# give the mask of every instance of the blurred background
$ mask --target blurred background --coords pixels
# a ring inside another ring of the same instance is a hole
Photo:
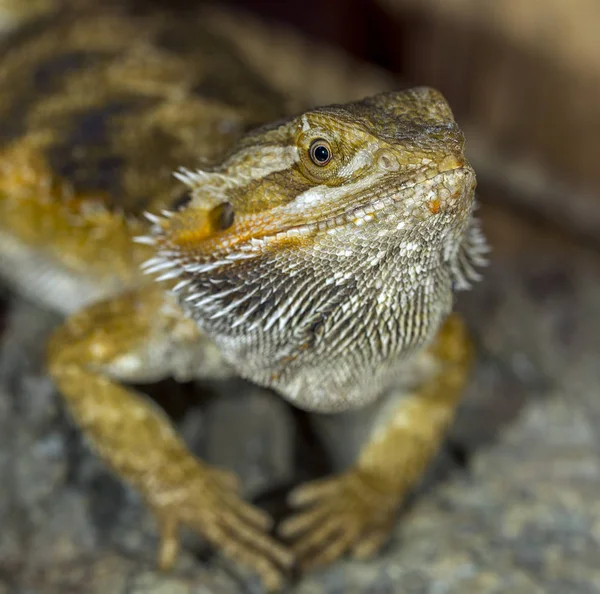
[[[449,100],[469,140],[469,151],[484,187],[497,189],[506,200],[550,222],[577,230],[581,237],[598,244],[600,221],[600,72],[600,3],[595,0],[496,0],[489,2],[473,0],[230,0],[226,2],[204,2],[200,0],[127,0],[143,9],[156,7],[198,15],[198,7],[213,6],[216,25],[239,44],[258,70],[298,101],[298,109],[309,103],[341,101],[384,88],[421,84],[438,87]],[[58,2],[67,5],[95,4],[92,0],[0,0],[0,28],[3,12],[32,15]],[[104,4],[122,4],[122,0],[105,0]]]
[[[560,225],[569,225],[591,241],[600,242],[600,34],[600,3],[595,0],[497,0],[488,3],[476,0],[300,0],[284,2],[257,0],[233,0],[230,5],[272,22],[284,23],[316,40],[311,50],[305,47],[305,56],[312,56],[308,65],[318,71],[320,59],[327,61],[327,51],[318,41],[347,51],[353,57],[388,70],[407,84],[427,84],[438,88],[446,95],[467,135],[471,154],[483,184],[494,184],[508,200]],[[198,5],[198,0],[153,0],[159,4],[189,8]],[[318,80],[322,89],[332,73]]]

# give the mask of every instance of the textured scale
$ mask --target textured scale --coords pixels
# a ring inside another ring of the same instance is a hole
[[[145,210],[170,206],[182,188],[173,183],[172,172],[179,167],[193,167],[218,159],[243,132],[263,121],[279,117],[284,113],[284,100],[249,70],[224,39],[203,28],[200,19],[177,19],[167,14],[139,14],[114,6],[104,11],[65,11],[27,25],[0,48],[3,58],[0,67],[0,133],[3,143],[30,141],[57,176],[68,180],[76,192],[103,195],[109,206],[136,215]]]
[[[304,97],[283,98],[248,67],[233,45],[204,25],[201,16],[146,12],[111,2],[97,6],[85,0],[51,11],[53,0],[39,0],[31,10],[2,16],[6,30],[21,18],[30,20],[0,43],[0,275],[11,287],[69,316],[48,341],[48,370],[74,419],[104,462],[139,492],[153,513],[160,536],[158,566],[167,570],[176,560],[181,525],[197,531],[222,553],[259,574],[268,591],[281,588],[287,569],[295,563],[305,568],[331,563],[346,552],[360,559],[376,553],[392,528],[395,511],[425,470],[452,419],[467,380],[472,351],[464,324],[451,312],[455,290],[468,288],[485,260],[486,245],[474,215],[475,174],[463,154],[463,137],[444,98],[433,89],[419,88],[289,115],[289,105],[304,104]],[[180,380],[222,378],[237,374],[270,388],[301,408],[338,415],[314,415],[343,472],[293,489],[288,498],[294,513],[278,527],[279,541],[269,533],[272,522],[266,513],[243,501],[235,477],[192,456],[167,416],[142,393],[124,384],[151,382],[170,376]],[[357,443],[340,440],[330,418],[351,422]]]
[[[187,19],[164,13],[145,12],[108,1],[105,8],[60,9],[29,23],[0,43],[0,244],[5,255],[0,268],[10,278],[15,268],[32,267],[28,279],[14,278],[10,281],[32,295],[48,293],[48,303],[67,312],[130,283],[146,253],[128,245],[130,235],[142,232],[147,223],[141,219],[143,212],[175,207],[186,200],[185,187],[175,181],[173,173],[178,167],[196,167],[216,162],[247,129],[285,113],[286,101],[250,70],[226,40],[203,28],[201,16]],[[68,237],[68,226],[104,227],[105,242],[93,245],[85,237]],[[62,281],[49,288],[41,279],[48,267],[60,268]],[[33,264],[29,246],[44,250],[46,256]],[[107,223],[95,224],[107,212]],[[115,266],[116,250],[122,262]],[[85,289],[80,277],[87,277]]]
[[[429,342],[452,307],[452,283],[464,284],[460,260],[478,256],[477,245],[468,243],[475,177],[464,157],[462,136],[443,97],[431,89],[420,89],[383,95],[354,104],[319,109],[248,135],[224,164],[184,178],[194,197],[188,208],[158,224],[155,229],[159,261],[184,283],[178,293],[181,306],[220,347],[225,357],[251,380],[275,388],[297,405],[319,411],[343,410],[370,402],[396,380],[408,355]],[[230,204],[235,218],[227,229],[193,235],[187,224],[219,204]],[[325,166],[306,172],[302,147],[325,136],[333,148],[333,159]],[[248,180],[246,154],[251,151],[270,155]],[[285,186],[291,176],[295,184]]]

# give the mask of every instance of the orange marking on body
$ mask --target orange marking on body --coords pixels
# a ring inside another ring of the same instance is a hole
[[[438,214],[440,210],[441,206],[440,200],[436,198],[427,202],[427,207],[432,214]]]
[[[226,230],[216,229],[211,219],[209,210],[199,210],[187,209],[163,225],[164,241],[188,253],[207,255],[224,251],[230,253],[235,251],[239,246],[248,242],[252,239],[272,238],[279,233],[282,234],[276,239],[270,239],[268,247],[280,249],[287,246],[296,246],[304,244],[311,239],[304,236],[288,235],[281,233],[285,228],[285,223],[279,222],[270,214],[264,213],[259,216],[240,217]]]

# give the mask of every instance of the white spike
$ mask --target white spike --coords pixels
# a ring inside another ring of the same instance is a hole
[[[167,272],[160,276],[156,278],[156,281],[159,282],[176,278],[182,274],[184,270],[178,269],[174,269],[174,270]]]
[[[174,212],[164,209],[160,211],[162,215],[167,218],[172,218],[175,213]]]
[[[167,261],[161,263],[143,270],[145,274],[153,274],[160,271],[169,269],[170,268],[174,268],[177,264],[173,262]]]
[[[254,304],[249,307],[246,311],[231,324],[231,328],[235,328],[245,322],[250,315],[252,315],[261,304],[261,300],[257,300]],[[250,327],[255,328],[256,326],[256,322]]]
[[[141,264],[141,268],[144,269],[151,267],[159,263],[161,263],[165,261],[161,256],[156,256],[147,260]]]
[[[184,265],[183,267],[187,273],[188,272],[198,274],[207,272],[224,265],[228,265],[228,262],[223,260],[218,260],[212,263],[200,264]]]
[[[209,176],[208,172],[204,171],[200,169],[198,169],[193,172],[191,172],[191,176],[197,181],[202,181],[200,180],[205,179]]]
[[[217,294],[209,294],[200,299],[194,300],[195,301],[194,306],[198,308],[207,306],[208,305],[212,303],[213,303],[219,299],[219,295]]]
[[[132,238],[133,242],[140,244],[148,245],[152,246],[156,244],[156,240],[154,237],[150,236],[137,236]]]
[[[190,186],[193,181],[192,173],[185,168],[181,168],[177,171],[173,172],[173,176],[178,180],[186,185]]]
[[[214,314],[210,316],[210,319],[216,319],[225,315],[229,313],[237,307],[251,298],[257,293],[259,289],[257,288],[244,295],[240,298],[231,302],[226,306],[221,308]]]
[[[175,292],[179,292],[180,291],[187,286],[192,283],[191,279],[184,279],[176,284],[171,291]]]
[[[145,211],[143,214],[144,217],[152,223],[158,225],[161,223],[161,218],[158,216],[149,212]]]
[[[218,293],[209,294],[195,303],[194,305],[198,307],[203,307],[223,298],[233,293],[238,292],[238,288],[234,288]]]
[[[256,257],[254,253],[248,253],[238,252],[236,253],[232,253],[225,256],[226,259],[230,261],[234,261],[244,259],[252,258]]]

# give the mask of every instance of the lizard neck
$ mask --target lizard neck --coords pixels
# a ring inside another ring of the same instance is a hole
[[[219,347],[225,357],[248,379],[276,390],[299,407],[312,410],[333,411],[361,406],[375,399],[396,374],[400,361],[407,359],[430,341],[452,306],[452,268],[444,261],[444,246],[431,247],[424,239],[428,236],[417,225],[399,241],[390,242],[378,227],[351,230],[351,241],[347,230],[320,236],[302,249],[295,247],[246,262],[240,260],[229,274],[222,268],[219,275],[202,274],[180,294],[180,304]]]

